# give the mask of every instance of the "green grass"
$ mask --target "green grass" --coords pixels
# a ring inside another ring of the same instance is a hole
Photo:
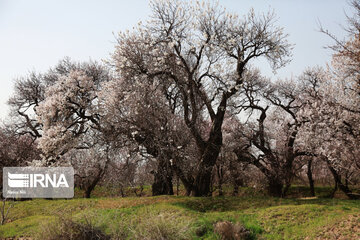
[[[156,197],[101,198],[61,200],[47,200],[39,199],[17,202],[15,206],[10,213],[8,222],[0,228],[0,238],[21,237],[33,237],[41,236],[44,226],[51,225],[56,226],[58,219],[66,216],[78,223],[87,222],[111,236],[116,236],[120,239],[161,239],[161,237],[168,239],[219,239],[218,235],[214,234],[213,227],[214,223],[226,220],[235,223],[240,221],[251,233],[250,239],[306,239],[325,238],[330,231],[336,231],[343,235],[344,239],[351,238],[356,240],[357,236],[353,229],[347,226],[349,222],[355,226],[360,223],[360,201],[355,201],[340,199],[329,199],[325,198],[311,199],[289,198],[285,199],[273,198],[263,196],[237,197],[228,196],[224,197],[200,198],[177,196],[160,196]]]

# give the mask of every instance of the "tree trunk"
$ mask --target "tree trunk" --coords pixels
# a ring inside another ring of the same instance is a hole
[[[311,158],[308,162],[307,171],[307,175],[309,183],[310,189],[310,195],[313,197],[315,197],[315,193],[314,182],[312,172],[312,160]]]
[[[211,192],[210,188],[213,168],[215,165],[221,148],[222,142],[222,134],[221,129],[219,131],[215,131],[215,130],[211,132],[210,137],[198,167],[198,173],[195,179],[194,190],[193,196],[211,196]]]
[[[120,191],[121,197],[125,197],[126,196],[124,192],[124,187],[122,186],[120,186]]]
[[[186,196],[190,196],[193,190],[191,189],[193,188],[185,188],[186,190],[186,194],[185,192]]]
[[[94,189],[98,183],[101,179],[103,174],[102,171],[104,170],[101,170],[93,179],[88,182],[87,183],[84,188],[84,193],[83,197],[86,198],[90,198],[91,196],[91,194]]]
[[[269,178],[268,188],[268,192],[270,196],[277,197],[282,197],[283,195],[283,185],[280,181],[275,178],[271,178],[270,180]]]
[[[139,193],[136,192],[138,191],[137,187],[134,187],[133,190],[134,194],[138,197],[141,197],[144,189],[144,187],[145,186],[141,185],[139,187]]]
[[[212,172],[213,168],[217,159],[217,157],[219,153],[219,151],[214,151],[214,155],[209,152],[205,153],[199,165],[198,172],[195,180],[193,196],[211,196],[211,191],[210,186],[211,188]]]
[[[244,186],[244,182],[243,179],[236,174],[237,175],[233,175],[233,191],[232,195],[235,196],[237,196],[239,192],[239,187],[240,187]]]
[[[164,152],[160,151],[156,146],[146,141],[147,138],[154,138],[155,133],[148,131],[146,137],[135,134],[135,139],[137,143],[145,146],[147,153],[151,155],[157,159],[157,169],[153,171],[154,177],[154,181],[152,185],[152,196],[163,195],[174,195],[173,188],[172,179],[173,175],[169,159],[171,159],[172,153],[170,152]]]
[[[233,190],[232,194],[233,196],[237,196],[239,192],[239,187],[245,186],[244,185],[244,181],[242,176],[240,176],[240,172],[238,171],[240,167],[244,170],[243,166],[239,166],[239,164],[237,164],[233,161],[230,161],[230,166],[229,164],[231,179],[233,186]]]
[[[193,195],[194,196],[210,196],[211,191],[210,187],[211,183],[211,178],[212,166],[207,164],[201,164],[201,166],[195,180]]]
[[[219,196],[223,196],[223,191],[222,187],[223,181],[223,169],[221,164],[217,165],[216,166],[216,172],[218,183],[218,187],[217,185],[219,192]]]
[[[179,194],[179,189],[180,183],[179,178],[180,177],[176,176],[176,193],[177,197]]]
[[[289,182],[287,182],[284,188],[283,188],[281,197],[284,198],[287,194],[288,190],[290,189],[291,183]]]
[[[213,168],[215,165],[221,149],[222,143],[222,126],[226,109],[227,103],[229,93],[224,93],[216,114],[213,118],[213,122],[209,136],[208,141],[198,140],[197,143],[201,153],[201,158],[198,166],[197,173],[194,183],[193,194],[195,196],[211,196],[211,192],[210,188]],[[197,140],[199,138],[197,133],[193,131],[192,132]],[[189,122],[187,123],[191,130],[193,123]]]
[[[359,199],[360,197],[360,195],[352,193],[352,192],[347,186],[343,184],[341,180],[341,176],[337,173],[336,169],[334,169],[329,161],[327,161],[328,166],[333,176],[336,183],[340,190],[346,194],[346,196],[350,198],[351,199]]]
[[[349,185],[349,182],[347,174],[345,177],[345,185],[348,189]]]
[[[336,180],[335,181],[335,182],[333,190],[330,194],[330,197],[333,198],[334,198],[335,194],[338,189],[338,184]]]
[[[157,171],[154,174],[154,181],[152,185],[152,194],[153,196],[162,195],[172,195],[174,194],[173,189],[172,177],[173,175],[170,164],[167,160],[159,160],[158,165]]]
[[[173,189],[172,178],[172,177],[167,176],[163,176],[166,174],[160,173],[156,173],[154,176],[154,181],[152,185],[152,194],[153,196],[162,195],[174,195]]]
[[[84,187],[84,192],[83,197],[86,198],[90,198],[91,196],[91,194],[98,182],[99,182],[100,178],[95,177],[91,182],[87,182],[87,183]]]
[[[193,184],[194,180],[190,174],[190,176],[186,176],[180,167],[177,165],[178,161],[175,161],[173,165],[172,166],[175,172],[177,177],[180,179],[183,184],[186,191],[186,196],[190,196],[192,191],[193,191]]]
[[[219,182],[218,186],[219,192],[219,196],[223,196],[224,195],[223,192],[222,186],[222,182]]]
[[[237,196],[239,192],[239,186],[235,181],[234,183],[232,196]]]
[[[90,198],[92,192],[96,186],[102,178],[107,168],[109,161],[110,160],[107,160],[103,169],[100,169],[96,176],[95,175],[93,179],[90,178],[87,182],[84,187],[85,191],[84,192],[84,198]]]
[[[84,196],[83,194],[84,198],[90,198],[91,196],[91,192],[93,191],[94,187],[90,186],[88,188],[87,186],[84,192]]]

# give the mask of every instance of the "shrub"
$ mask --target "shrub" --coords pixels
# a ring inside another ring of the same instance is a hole
[[[112,229],[116,229],[115,234],[115,239],[161,240],[172,240],[191,239],[192,228],[191,227],[192,220],[190,216],[186,216],[181,212],[177,212],[170,208],[163,209],[159,209],[155,207],[147,207],[136,212],[136,215],[124,216]]]
[[[42,228],[42,230],[37,238],[43,240],[109,240],[112,239],[98,228],[93,225],[86,217],[84,222],[76,222],[69,217],[59,217],[57,221],[50,223]]]

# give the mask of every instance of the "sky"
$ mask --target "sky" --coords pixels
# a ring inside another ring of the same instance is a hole
[[[145,21],[151,13],[148,0],[30,0],[0,0],[0,119],[5,119],[9,110],[6,103],[13,91],[14,80],[27,75],[33,71],[44,72],[54,65],[61,59],[66,56],[76,61],[96,60],[100,61],[108,59],[115,46],[115,34],[120,31],[131,30],[140,20]],[[294,44],[293,57],[291,63],[274,74],[265,62],[258,62],[256,67],[260,68],[263,74],[274,79],[290,77],[298,75],[308,67],[319,65],[323,66],[331,60],[331,51],[323,47],[333,43],[329,37],[319,32],[319,23],[340,39],[347,35],[340,25],[346,25],[345,12],[351,15],[352,11],[347,0],[219,0],[220,5],[224,6],[229,10],[237,13],[241,16],[245,14],[252,8],[258,13],[266,12],[270,9],[274,10],[278,18],[277,24],[284,28],[284,32],[289,34],[289,41]]]

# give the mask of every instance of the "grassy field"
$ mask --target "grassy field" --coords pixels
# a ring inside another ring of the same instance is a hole
[[[103,235],[104,240],[108,235],[115,239],[220,239],[220,236],[214,233],[213,226],[217,222],[226,220],[235,223],[240,222],[251,232],[249,239],[360,239],[360,202],[342,199],[315,198],[289,198],[283,199],[266,197],[259,195],[252,196],[199,198],[179,196],[137,197],[97,197],[89,199],[78,198],[69,200],[47,200],[41,199],[17,202],[9,215],[8,223],[0,227],[0,239],[26,237],[33,239],[51,239],[51,235],[71,234],[81,228],[91,229]]]

